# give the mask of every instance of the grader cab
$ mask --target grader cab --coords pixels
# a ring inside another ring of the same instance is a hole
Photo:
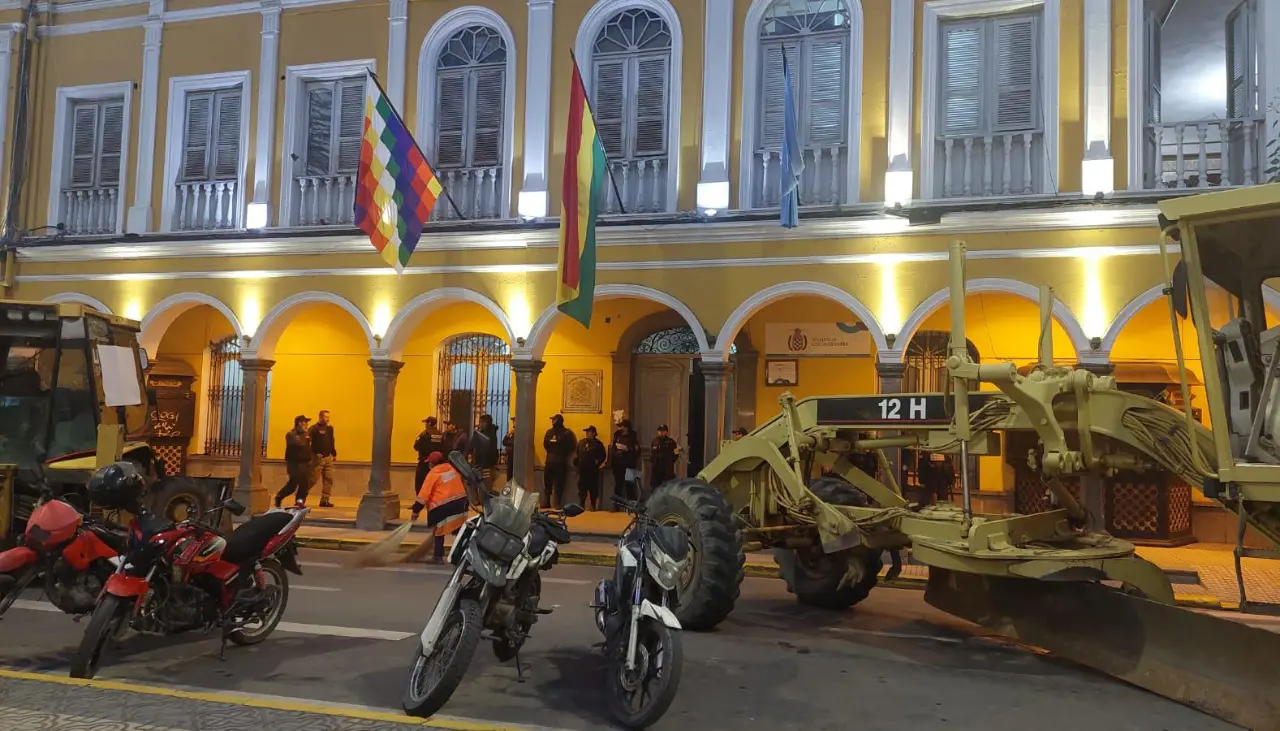
[[[121,459],[135,460],[153,485],[151,504],[167,513],[202,510],[208,502],[206,491],[187,479],[164,478],[164,468],[147,444],[153,404],[145,384],[147,356],[138,344],[139,323],[72,304],[36,303],[0,300],[0,544],[19,534],[40,495],[38,483],[44,482],[55,495],[66,497],[86,510],[91,507],[83,491],[95,469]]]
[[[1267,330],[1263,296],[1266,279],[1280,276],[1280,249],[1266,239],[1280,228],[1280,184],[1165,201],[1161,206],[1163,256],[1185,411],[1118,389],[1113,378],[1052,363],[1052,291],[1041,290],[1040,363],[1023,375],[1012,363],[976,364],[966,350],[964,297],[952,298],[948,392],[783,398],[781,414],[732,443],[694,479],[674,481],[653,492],[648,513],[661,522],[692,527],[696,558],[678,594],[677,615],[691,629],[710,629],[729,615],[738,596],[746,550],[773,549],[784,581],[802,603],[845,609],[864,599],[876,584],[887,552],[890,579],[900,571],[905,548],[930,570],[925,600],[937,608],[1249,728],[1280,729],[1280,635],[1175,606],[1173,588],[1161,569],[1137,555],[1132,544],[1107,534],[1100,519],[1107,480],[1121,470],[1171,473],[1238,515],[1237,575],[1240,557],[1276,554],[1243,547],[1246,525],[1280,543],[1280,327]],[[974,511],[968,470],[961,470],[961,504],[918,505],[905,496],[891,469],[891,450],[968,455],[998,455],[1004,433],[1034,433],[1037,447],[1025,456],[1050,495],[1049,509],[1039,513],[994,515]],[[1192,419],[1178,320],[1189,316],[1195,324],[1212,431]],[[1210,319],[1206,277],[1241,303],[1243,314],[1215,330]],[[950,245],[951,292],[965,292],[964,244]],[[1077,480],[1079,498],[1065,483]],[[1241,580],[1241,608],[1248,607]]]

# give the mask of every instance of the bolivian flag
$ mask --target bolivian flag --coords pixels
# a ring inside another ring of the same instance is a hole
[[[581,75],[575,59],[573,69],[563,179],[558,265],[557,308],[588,328],[591,320],[596,271],[595,227],[606,173],[605,151],[598,135]]]

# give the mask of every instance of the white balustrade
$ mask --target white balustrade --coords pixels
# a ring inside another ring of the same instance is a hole
[[[301,176],[294,178],[293,183],[296,187],[290,219],[293,226],[354,226],[354,209],[356,177],[353,173],[328,176]]]
[[[1146,125],[1144,145],[1144,188],[1149,189],[1195,189],[1251,185],[1262,182],[1265,168],[1265,120],[1261,118],[1238,118],[1234,119],[1211,119],[1183,122],[1165,122]]]
[[[238,226],[238,221],[236,201],[237,195],[237,183],[233,181],[214,181],[210,182],[190,182],[177,184],[174,214],[173,231],[191,231],[233,229]]]
[[[612,180],[605,179],[602,194],[603,213],[609,215],[662,212],[666,210],[668,179],[668,161],[665,156],[615,160],[611,159],[608,164]]]
[[[78,188],[66,189],[62,192],[60,221],[67,235],[97,235],[118,233],[119,197],[119,186],[110,187]]]
[[[441,183],[448,194],[448,198],[442,193],[431,214],[431,221],[495,219],[507,217],[508,204],[503,195],[503,172],[500,166],[479,168],[450,169],[436,171]]]
[[[838,206],[844,202],[845,183],[847,176],[848,157],[844,145],[801,149],[804,169],[800,176],[799,205],[803,207]],[[781,151],[777,149],[756,151],[753,161],[756,173],[753,177],[753,200],[756,208],[768,208],[781,205]]]
[[[1042,193],[1041,181],[1044,159],[1043,136],[1040,131],[1026,131],[942,136],[937,139],[935,154],[935,198],[959,198],[1028,195]]]

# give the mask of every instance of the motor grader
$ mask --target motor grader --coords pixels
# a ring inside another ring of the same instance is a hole
[[[78,305],[0,300],[0,545],[22,534],[28,517],[41,493],[37,483],[45,482],[54,495],[65,498],[82,509],[92,509],[84,489],[96,468],[123,459],[135,461],[150,482],[149,503],[152,509],[178,519],[205,513],[211,488],[186,477],[169,476],[147,442],[155,400],[145,383],[147,356],[138,344],[139,323]]]
[[[1252,729],[1280,729],[1280,635],[1174,605],[1174,593],[1163,570],[1137,555],[1132,544],[1105,533],[1101,514],[1106,483],[1120,470],[1172,473],[1238,516],[1237,577],[1242,556],[1279,556],[1243,546],[1246,525],[1280,543],[1280,327],[1267,330],[1263,293],[1266,279],[1280,275],[1280,245],[1267,240],[1280,230],[1280,184],[1169,200],[1161,203],[1161,249],[1185,410],[1117,389],[1114,378],[1052,363],[1052,291],[1041,289],[1040,363],[1023,375],[1012,363],[975,364],[966,347],[964,298],[952,298],[947,392],[783,398],[781,414],[731,443],[696,476],[659,487],[649,499],[649,514],[664,523],[690,526],[695,556],[678,592],[677,614],[688,629],[709,630],[729,615],[739,594],[746,550],[774,549],[781,576],[800,601],[822,607],[848,609],[875,587],[885,554],[891,557],[890,579],[900,573],[904,548],[930,571],[924,599],[941,610]],[[961,504],[919,505],[904,495],[891,470],[891,449],[962,456],[1000,454],[1002,434],[1034,433],[1037,446],[1025,456],[1050,495],[1049,510],[1032,514],[984,514],[973,509],[969,469],[960,469]],[[1178,320],[1189,315],[1196,328],[1212,431],[1194,421]],[[1238,300],[1243,313],[1215,331],[1211,326],[1206,277]],[[950,244],[950,292],[965,292],[964,244]]]

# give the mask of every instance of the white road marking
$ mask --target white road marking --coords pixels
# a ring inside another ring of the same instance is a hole
[[[318,586],[291,584],[289,588],[292,590],[312,591],[323,592],[340,592],[341,588]]]
[[[55,613],[61,613],[60,609],[45,601],[38,601],[18,599],[14,601],[11,607],[13,609],[22,609]]]
[[[278,631],[291,633],[340,637],[397,641],[413,636],[417,633],[398,632],[394,631],[335,626],[281,622],[277,627]]]
[[[369,567],[364,570],[398,573],[408,573],[447,576],[452,575],[452,570],[443,568],[400,566],[382,566],[378,567]],[[570,585],[589,585],[595,583],[588,580],[583,580],[544,576],[542,582]],[[340,564],[332,563],[311,562],[302,565],[305,571],[306,567],[322,568],[347,568]]]
[[[299,565],[304,569],[309,568],[344,568],[344,566],[336,563],[318,562],[306,562]]]
[[[867,635],[892,639],[918,640],[931,641],[952,644],[961,644],[965,642],[964,638],[947,637],[919,634],[890,632],[840,627],[824,627],[825,631],[843,634]]]

